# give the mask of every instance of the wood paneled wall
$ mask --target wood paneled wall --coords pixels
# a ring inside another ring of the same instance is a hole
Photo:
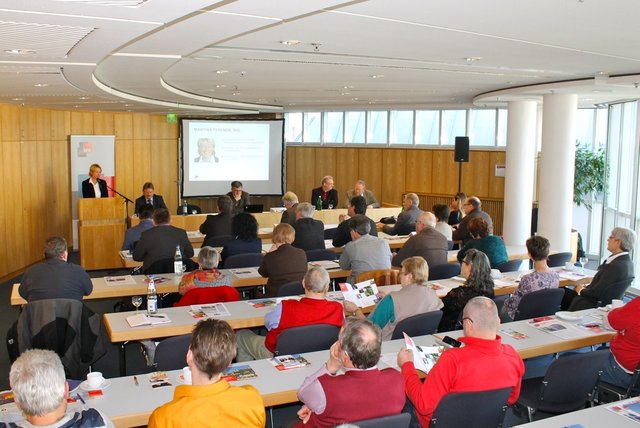
[[[116,188],[131,199],[139,197],[144,181],[153,181],[158,192],[163,195],[172,212],[176,209],[178,197],[177,176],[178,166],[178,124],[166,124],[164,116],[126,113],[74,112],[29,108],[0,104],[0,153],[3,162],[0,174],[2,189],[0,212],[0,252],[0,279],[5,278],[42,259],[42,246],[46,238],[55,235],[62,235],[71,243],[71,206],[69,150],[69,135],[115,135]]]
[[[453,161],[453,149],[366,148],[316,147],[288,146],[287,151],[287,189],[296,193],[301,201],[309,201],[312,188],[319,186],[321,178],[326,175],[332,175],[339,193],[340,205],[344,206],[346,193],[358,178],[365,180],[369,189],[373,191],[379,201],[395,204],[401,204],[403,194],[407,192],[427,194],[454,195],[458,189],[458,164]],[[462,188],[467,194],[486,198],[502,200],[504,196],[504,177],[495,177],[495,164],[505,164],[505,151],[473,150],[470,155],[470,163],[463,163]]]
[[[175,213],[178,202],[178,125],[166,123],[164,116],[128,113],[73,112],[0,105],[0,153],[2,157],[0,209],[0,280],[7,278],[42,259],[42,245],[47,236],[62,235],[71,243],[71,202],[69,168],[69,135],[115,135],[116,188],[132,200],[140,196],[143,182],[152,181],[158,193],[163,195],[171,212]],[[312,188],[319,186],[323,175],[334,175],[342,206],[345,202],[345,193],[359,177],[364,179],[381,202],[400,204],[403,193],[454,194],[457,190],[457,164],[453,162],[453,150],[433,149],[325,147],[295,147],[287,147],[287,189],[295,192],[302,201],[308,201]],[[470,194],[503,200],[504,178],[494,177],[495,163],[504,163],[504,151],[471,151],[471,162],[463,166],[463,189]],[[189,201],[201,205],[206,211],[215,211],[214,199]],[[278,204],[280,197],[261,198],[266,207]]]

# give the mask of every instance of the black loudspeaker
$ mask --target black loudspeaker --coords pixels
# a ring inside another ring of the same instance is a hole
[[[454,162],[469,162],[469,137],[463,136],[456,136],[455,139],[455,147]]]

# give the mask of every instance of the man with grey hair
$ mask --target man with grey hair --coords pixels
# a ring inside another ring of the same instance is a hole
[[[408,193],[404,196],[403,203],[403,210],[398,217],[395,224],[391,225],[384,225],[382,229],[383,232],[390,235],[407,235],[416,230],[416,222],[419,216],[423,212],[418,208],[419,202],[419,197],[414,193]]]
[[[11,423],[7,426],[37,427],[114,427],[108,418],[95,409],[82,406],[74,406],[74,410],[67,410],[67,399],[69,395],[69,386],[66,381],[64,368],[60,359],[55,352],[48,350],[33,349],[24,351],[11,366],[10,375],[10,383],[16,405],[21,410],[26,422]]]
[[[356,421],[400,413],[405,403],[405,399],[402,376],[396,370],[389,368],[381,370],[376,367],[381,354],[381,329],[366,319],[348,318],[342,328],[337,342],[332,345],[327,363],[312,375],[307,377],[298,390],[298,398],[304,404],[298,414],[305,428],[334,426],[347,421]],[[368,390],[375,393],[363,393]],[[342,369],[345,373],[337,374]]]
[[[322,221],[313,219],[315,208],[310,203],[304,202],[298,204],[296,208],[296,220],[293,224],[295,231],[295,239],[292,245],[305,251],[316,249],[325,249],[324,236],[324,225]]]
[[[462,320],[464,335],[457,339],[465,345],[459,348],[452,348],[443,352],[435,365],[422,383],[417,374],[413,362],[413,351],[404,348],[398,353],[397,360],[405,382],[405,391],[422,426],[429,426],[432,415],[441,399],[449,392],[474,392],[511,387],[511,392],[507,402],[511,404],[515,403],[520,393],[521,379],[524,372],[524,363],[513,347],[501,343],[501,338],[497,334],[500,322],[496,306],[492,299],[485,297],[474,297],[464,307]]]
[[[323,209],[338,208],[338,192],[334,188],[334,180],[332,176],[328,175],[322,178],[321,186],[312,190],[311,201],[312,205],[317,205],[318,198],[319,200],[320,198]]]
[[[611,254],[598,268],[590,284],[586,285],[576,285],[575,291],[565,288],[565,297],[562,305],[572,311],[597,307],[599,301],[603,301],[610,292],[610,288],[615,286],[625,281],[629,286],[634,277],[634,266],[629,253],[635,247],[635,232],[630,229],[622,227],[616,227],[612,231],[607,241],[607,249]]]
[[[349,203],[353,197],[358,196],[364,197],[366,202],[367,208],[379,208],[380,204],[372,191],[366,189],[366,184],[364,180],[360,179],[355,182],[354,189],[347,192],[346,197],[345,208],[348,208]]]
[[[352,271],[349,279],[353,284],[357,275],[363,272],[379,269],[389,269],[391,266],[391,254],[389,245],[385,239],[369,235],[370,225],[368,217],[359,214],[352,217],[349,221],[350,234],[353,241],[347,243],[339,259],[339,264],[342,269],[349,269]]]
[[[237,362],[255,359],[272,358],[275,350],[279,334],[284,330],[290,328],[318,324],[328,324],[340,327],[343,322],[344,314],[342,305],[335,301],[326,300],[330,279],[328,273],[323,267],[313,266],[307,272],[303,280],[303,287],[305,291],[304,297],[299,300],[290,299],[281,301],[272,312],[265,315],[265,326],[268,331],[266,336],[259,336],[248,330],[241,330],[236,333],[238,344]]]
[[[71,263],[67,263],[68,251],[66,240],[62,237],[54,236],[45,241],[44,250],[45,261],[29,268],[23,275],[19,289],[19,294],[28,302],[39,300],[60,298],[82,300],[84,296],[91,294],[93,287],[90,277],[82,267]]]
[[[493,223],[491,217],[481,209],[481,200],[476,196],[470,196],[462,208],[465,212],[465,216],[461,221],[453,232],[452,235],[453,240],[462,242],[461,248],[472,238],[469,234],[468,225],[471,220],[475,218],[483,218],[487,223],[490,233],[493,233]]]
[[[397,254],[393,257],[392,266],[401,266],[403,260],[415,256],[419,256],[425,259],[427,263],[430,267],[448,263],[448,242],[445,236],[435,229],[436,219],[435,215],[429,211],[421,213],[416,222],[416,234],[409,238]]]

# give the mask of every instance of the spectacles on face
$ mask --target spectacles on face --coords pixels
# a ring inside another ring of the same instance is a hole
[[[471,265],[471,262],[470,262],[466,260],[462,260],[462,263],[469,266]]]
[[[471,318],[467,317],[463,317],[462,320],[463,323],[466,320],[472,323],[473,325],[473,320]]]

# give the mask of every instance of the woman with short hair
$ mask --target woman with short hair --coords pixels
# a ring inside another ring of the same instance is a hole
[[[486,221],[481,218],[473,218],[468,224],[469,235],[474,239],[469,240],[458,253],[457,257],[458,261],[462,261],[467,251],[474,249],[481,251],[488,257],[492,268],[496,268],[502,264],[508,261],[508,256],[504,242],[501,238],[490,233],[489,227]]]
[[[261,276],[268,277],[265,294],[269,297],[275,297],[280,286],[290,282],[302,280],[307,270],[307,258],[304,250],[294,247],[290,244],[295,240],[295,230],[289,223],[280,223],[274,227],[272,238],[273,244],[269,252],[264,256],[262,264],[258,270]]]
[[[199,268],[191,272],[184,274],[181,279],[178,290],[181,295],[185,295],[189,291],[194,288],[215,287],[225,285],[230,285],[230,280],[223,275],[217,268],[220,260],[220,256],[217,250],[212,247],[206,246],[201,248],[198,257]]]

